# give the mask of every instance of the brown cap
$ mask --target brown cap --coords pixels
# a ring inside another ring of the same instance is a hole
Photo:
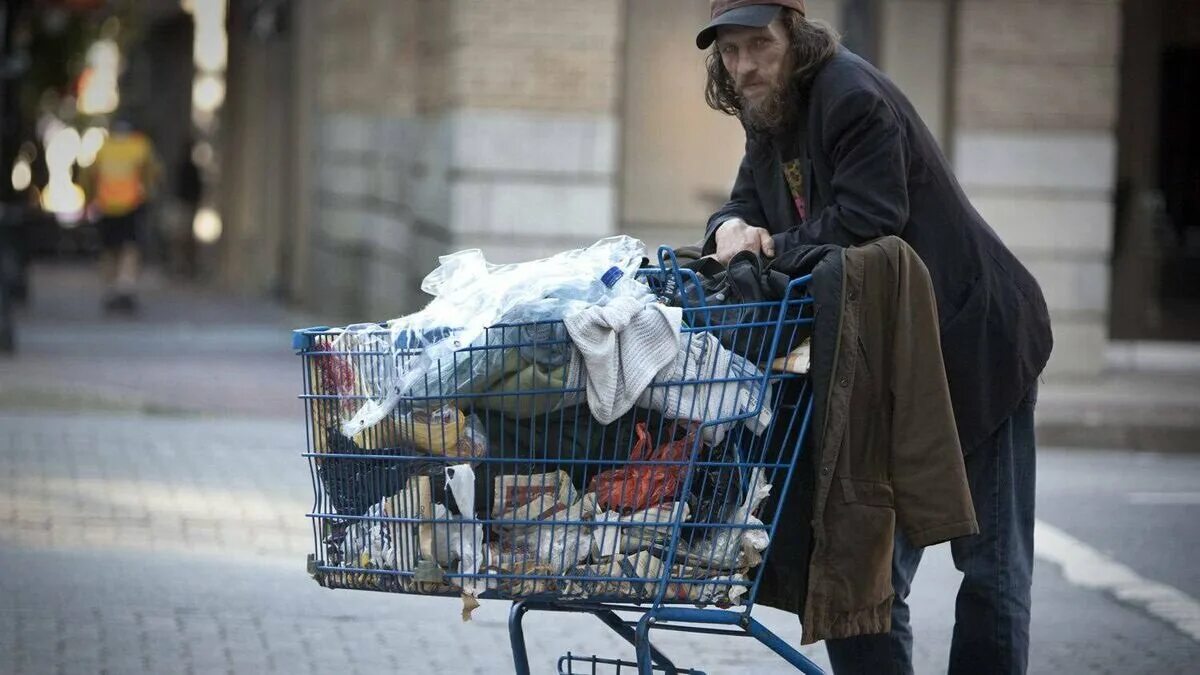
[[[803,0],[711,0],[711,22],[697,35],[696,42],[699,49],[707,49],[715,40],[718,27],[729,26],[765,27],[771,23],[783,8],[793,9],[804,15],[806,12]]]

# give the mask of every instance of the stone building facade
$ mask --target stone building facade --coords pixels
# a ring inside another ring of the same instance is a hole
[[[291,42],[297,71],[290,98],[305,116],[287,148],[299,169],[291,196],[306,203],[302,217],[285,225],[297,267],[288,283],[289,295],[316,310],[340,317],[387,317],[419,305],[418,283],[440,255],[465,247],[481,247],[497,262],[524,259],[571,247],[617,232],[617,148],[622,2],[518,0],[500,3],[465,0],[355,0],[335,3],[299,2],[290,6],[288,33],[273,39]],[[257,268],[253,254],[240,261],[243,282],[271,288],[271,270]],[[234,200],[259,198],[259,190],[238,186]],[[236,230],[260,230],[271,225],[246,221],[230,225]],[[254,48],[266,52],[272,39],[255,41]]]
[[[229,86],[226,156],[237,182],[222,181],[227,234],[222,253],[222,278],[233,287],[278,293],[334,321],[382,319],[417,308],[423,301],[417,285],[442,253],[478,246],[494,261],[525,260],[625,231],[653,245],[694,243],[707,216],[728,191],[745,140],[737,123],[706,108],[702,98],[703,56],[691,41],[707,14],[708,0],[351,0],[271,4],[275,22],[263,21],[263,3],[231,1],[231,60],[244,74]],[[976,206],[1043,283],[1054,318],[1057,341],[1051,376],[1088,375],[1102,370],[1109,335],[1124,15],[1120,0],[810,0],[810,14],[849,29],[845,38],[898,80],[939,138]]]

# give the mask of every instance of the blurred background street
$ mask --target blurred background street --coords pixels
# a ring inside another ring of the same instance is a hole
[[[464,625],[455,600],[321,589],[306,573],[313,483],[306,466],[300,360],[289,350],[291,328],[392,318],[421,306],[420,281],[445,253],[478,246],[495,262],[528,259],[625,232],[653,245],[695,243],[711,210],[725,198],[743,148],[741,128],[703,105],[703,57],[691,41],[708,14],[708,0],[8,0],[0,15],[0,509],[0,673],[512,672],[504,603],[488,602]],[[1031,673],[1188,673],[1200,659],[1200,311],[1200,100],[1182,95],[1200,83],[1200,5],[1181,0],[812,0],[809,13],[842,29],[848,45],[883,68],[906,90],[951,157],[973,202],[1043,284],[1053,316],[1057,347],[1039,393],[1038,541]],[[945,672],[958,576],[945,545],[927,551],[913,596],[917,673]],[[526,622],[532,660],[546,673],[565,652],[631,657],[632,652],[591,617],[533,615]],[[786,665],[754,642],[670,633],[656,641],[677,663],[713,673],[784,673]],[[119,136],[144,170],[133,246],[106,247],[97,223],[122,216],[121,197],[100,199],[108,141]],[[795,617],[761,607],[754,614],[794,644],[801,636]],[[823,646],[805,650],[826,665]]]

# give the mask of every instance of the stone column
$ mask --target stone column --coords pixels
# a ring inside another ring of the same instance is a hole
[[[954,89],[953,146],[958,175],[976,207],[1041,282],[1053,316],[1056,346],[1048,371],[1048,377],[1095,375],[1102,369],[1108,337],[1107,318],[1114,209],[1120,20],[1120,0],[962,0],[959,7]]]
[[[348,0],[328,3],[300,3],[301,11],[314,13],[313,71],[310,84],[315,90],[315,111],[311,116],[312,156],[308,178],[313,197],[308,269],[308,305],[332,321],[388,319],[414,303],[418,257],[413,252],[415,221],[411,201],[411,186],[417,165],[416,140],[420,138],[419,101],[419,0]]]
[[[913,104],[946,153],[950,151],[947,142],[949,133],[948,102],[951,93],[949,68],[952,58],[950,47],[953,39],[952,26],[952,0],[889,0],[879,5],[880,15],[877,21],[881,29],[879,66],[901,89]]]
[[[466,0],[348,0],[319,4],[317,149],[316,156],[317,223],[312,243],[313,270],[326,288],[313,290],[317,308],[362,318],[385,318],[416,309],[427,299],[417,289],[420,280],[436,263],[437,255],[476,246],[497,262],[523,260],[588,243],[615,232],[617,119],[621,0],[507,0],[501,3]]]
[[[435,156],[427,157],[434,190],[445,210],[428,212],[429,220],[445,226],[452,248],[479,247],[495,261],[522,260],[589,243],[616,231],[617,111],[621,45],[621,0],[520,0],[484,3],[464,0],[439,3],[446,14],[443,69],[422,73],[431,87],[444,87],[442,95],[430,103],[430,131],[442,141],[429,149]]]

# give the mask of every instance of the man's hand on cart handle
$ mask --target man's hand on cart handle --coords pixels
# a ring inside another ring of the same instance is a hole
[[[774,257],[774,243],[769,232],[765,228],[755,227],[740,218],[735,217],[724,221],[717,229],[715,233],[716,249],[715,257],[722,265],[727,265],[734,255],[742,251],[752,251],[768,257]]]

